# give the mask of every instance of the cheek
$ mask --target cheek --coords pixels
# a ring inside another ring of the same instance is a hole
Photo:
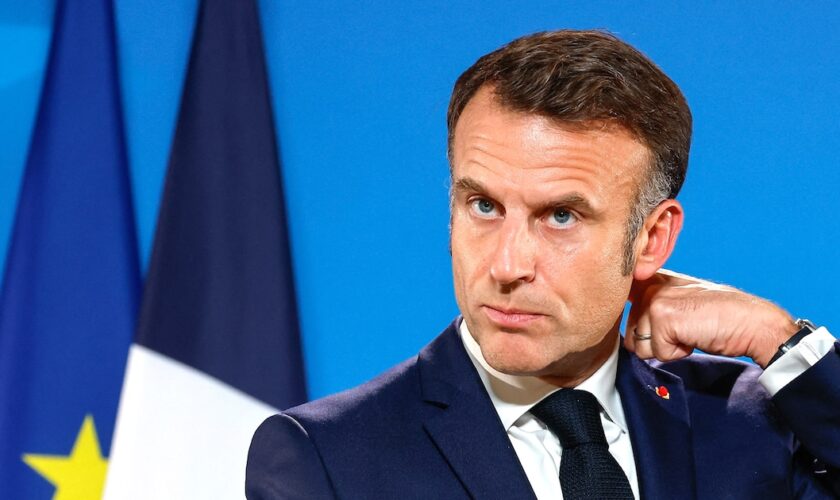
[[[463,262],[463,256],[457,248],[453,247],[452,262],[453,281],[456,298],[458,305],[463,307],[462,300],[464,295],[465,295],[466,281],[465,277],[467,273],[465,268],[467,267]]]
[[[553,257],[546,262],[545,267],[548,275],[552,276],[553,287],[563,298],[573,315],[584,321],[596,320],[600,323],[614,321],[613,316],[620,313],[623,308],[630,285],[629,277],[622,275],[622,239],[600,237],[590,234],[586,238],[554,244],[551,252]]]
[[[453,273],[457,272],[462,279],[468,281],[474,279],[476,275],[480,275],[483,268],[487,267],[487,262],[491,255],[491,250],[494,246],[492,234],[470,223],[466,214],[455,215],[452,221],[450,241],[450,248],[452,256]]]
[[[632,280],[632,276],[626,276],[622,273],[623,261],[623,240],[614,240],[607,244],[603,245],[598,253],[594,253],[594,268],[592,272],[592,285],[595,290],[590,291],[594,298],[593,305],[597,304],[597,308],[592,311],[592,315],[603,316],[603,322],[612,323],[617,315],[621,314],[625,306]]]
[[[593,230],[586,240],[586,246],[585,257],[588,261],[585,265],[589,267],[599,274],[599,276],[608,277],[612,279],[616,276],[621,276],[624,243],[623,228],[610,223],[609,227],[601,227],[598,231]]]
[[[450,241],[450,248],[452,259],[452,270],[456,299],[463,312],[469,287],[477,280],[476,276],[480,275],[483,258],[479,251],[484,247],[478,240],[474,234],[464,230],[463,223],[459,224],[457,220],[453,220]]]

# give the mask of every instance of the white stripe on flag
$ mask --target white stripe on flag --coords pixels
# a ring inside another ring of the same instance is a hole
[[[244,498],[245,461],[250,439],[258,424],[277,410],[193,368],[144,347],[134,344],[130,351],[110,457],[104,498],[110,500],[135,499],[170,499]]]

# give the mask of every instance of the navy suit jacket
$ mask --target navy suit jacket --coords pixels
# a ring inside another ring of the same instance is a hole
[[[460,339],[456,321],[416,356],[367,383],[345,392],[293,408],[266,420],[254,434],[248,457],[246,495],[251,499],[431,499],[535,499],[533,492],[497,414]],[[835,344],[835,350],[770,399],[757,380],[760,370],[752,364],[700,354],[671,363],[647,363],[621,348],[616,383],[627,418],[642,499],[739,499],[840,498],[840,344]],[[653,389],[663,385],[670,391],[669,399],[660,398]]]

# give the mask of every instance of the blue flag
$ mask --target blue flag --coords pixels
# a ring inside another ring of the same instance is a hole
[[[251,434],[262,419],[278,410],[305,401],[305,395],[296,306],[279,165],[258,14],[253,0],[203,0],[199,11],[137,330],[129,361],[106,496],[224,498],[243,495],[245,457]],[[189,468],[177,460],[189,455]]]
[[[101,493],[125,364],[135,320],[140,282],[115,62],[112,2],[104,1],[57,2],[49,60],[16,213],[0,299],[0,497],[24,499],[50,498],[54,492],[68,498],[97,498]]]

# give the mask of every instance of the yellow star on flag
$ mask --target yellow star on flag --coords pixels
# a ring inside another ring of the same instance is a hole
[[[83,500],[98,499],[102,497],[106,475],[107,463],[106,459],[102,456],[92,416],[88,414],[84,420],[71,452],[69,456],[29,454],[23,455],[23,461],[57,488],[52,500]]]

